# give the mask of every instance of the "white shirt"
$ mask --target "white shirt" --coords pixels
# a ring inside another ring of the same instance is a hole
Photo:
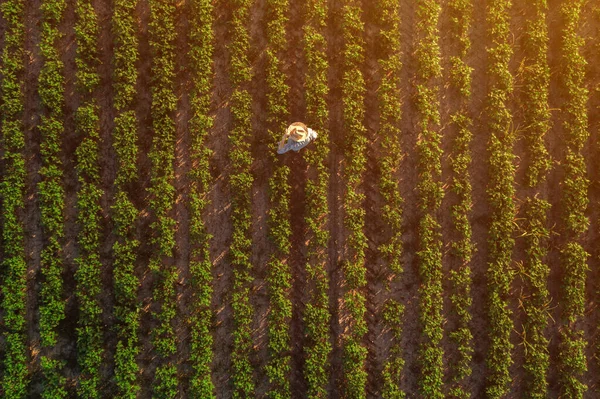
[[[317,137],[317,133],[312,129],[308,127],[308,133],[305,138],[299,141],[296,141],[289,137],[286,143],[282,149],[277,151],[278,154],[282,154],[290,150],[298,151],[307,145],[313,140]]]

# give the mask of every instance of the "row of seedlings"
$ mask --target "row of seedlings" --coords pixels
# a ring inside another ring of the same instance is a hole
[[[511,380],[509,370],[513,361],[511,356],[513,347],[510,337],[514,327],[508,302],[514,271],[511,267],[512,255],[515,241],[513,237],[516,212],[514,200],[515,193],[514,134],[512,127],[512,115],[508,105],[513,89],[513,78],[509,70],[509,63],[513,53],[509,22],[509,13],[512,0],[494,0],[489,3],[486,18],[490,44],[487,50],[489,63],[488,70],[489,84],[487,96],[487,114],[490,136],[488,144],[489,158],[489,180],[487,191],[491,215],[491,221],[488,240],[489,246],[488,276],[490,341],[487,357],[488,374],[486,392],[489,398],[502,398],[509,392]]]
[[[533,190],[523,203],[525,219],[523,228],[525,233],[525,253],[523,279],[530,298],[523,304],[526,317],[524,324],[523,344],[526,348],[523,368],[527,376],[527,391],[528,397],[541,399],[547,396],[547,382],[546,378],[549,365],[548,338],[543,334],[548,324],[548,312],[549,294],[547,286],[549,267],[545,260],[549,230],[547,226],[547,214],[551,204],[545,199],[540,197],[541,191],[551,166],[551,162],[544,138],[550,127],[550,111],[548,102],[550,73],[547,59],[548,47],[548,31],[546,21],[548,5],[546,0],[536,0],[531,3],[532,14],[526,26],[525,45],[525,67],[523,71],[524,88],[523,93],[525,132],[528,160],[526,171],[527,185]]]
[[[276,153],[276,145],[280,132],[286,130],[286,120],[289,115],[288,105],[290,88],[287,84],[282,60],[287,49],[286,34],[286,24],[288,20],[289,0],[268,0],[267,5],[267,120],[270,140],[273,145],[270,149],[271,161],[274,166],[273,173],[269,181],[269,196],[270,206],[268,219],[269,237],[274,246],[274,250],[269,259],[267,280],[271,307],[268,320],[268,337],[269,359],[266,368],[267,377],[270,383],[268,395],[273,398],[291,398],[290,383],[291,357],[290,327],[292,312],[290,293],[292,278],[288,262],[290,251],[290,243],[291,231],[289,211],[289,204],[291,188],[289,182],[290,169]]]
[[[472,298],[471,293],[471,262],[475,249],[472,237],[472,230],[469,218],[472,207],[472,188],[469,170],[472,159],[470,147],[473,135],[471,131],[472,119],[468,112],[471,94],[472,68],[466,62],[471,46],[469,33],[472,22],[473,8],[472,0],[453,0],[448,3],[448,10],[451,17],[451,36],[453,43],[451,47],[449,77],[450,88],[458,94],[458,101],[451,115],[451,126],[458,132],[453,142],[453,155],[450,160],[452,178],[450,188],[457,198],[451,209],[451,216],[455,237],[451,244],[453,260],[457,265],[450,270],[449,279],[452,287],[450,297],[451,308],[457,319],[456,328],[449,332],[449,336],[457,350],[457,356],[453,363],[448,394],[455,398],[469,398],[471,394],[467,387],[467,380],[472,372],[471,363],[473,352],[473,335],[470,327]]]
[[[401,81],[400,73],[402,68],[401,57],[401,43],[400,26],[401,22],[400,5],[396,0],[379,0],[378,7],[380,11],[379,19],[381,48],[385,51],[379,61],[382,78],[378,91],[380,126],[378,134],[381,138],[381,155],[379,163],[380,172],[379,189],[385,203],[382,210],[382,217],[390,232],[389,239],[378,248],[388,264],[387,268],[391,276],[391,281],[398,281],[403,273],[402,257],[403,251],[402,233],[403,213],[403,199],[400,192],[397,174],[401,167],[402,149],[398,139],[401,119],[400,108],[402,102],[400,87]],[[382,315],[386,327],[390,329],[392,342],[388,355],[384,362],[382,379],[383,383],[381,394],[386,399],[404,398],[405,394],[400,386],[404,364],[403,353],[401,343],[404,306],[393,297],[385,303]]]
[[[114,39],[113,78],[115,114],[113,136],[113,145],[117,158],[117,173],[115,181],[115,195],[112,210],[116,239],[112,249],[114,258],[114,278],[115,312],[118,339],[115,354],[115,367],[114,371],[117,388],[117,396],[121,398],[136,398],[141,388],[138,377],[140,370],[137,360],[140,349],[139,339],[140,313],[141,309],[137,296],[140,282],[135,273],[136,256],[139,245],[135,230],[139,212],[133,202],[131,188],[138,178],[137,160],[138,156],[138,145],[137,120],[135,109],[137,72],[136,63],[139,58],[136,30],[136,22],[134,16],[137,0],[115,0],[112,21],[112,30]]]
[[[562,82],[565,92],[563,110],[564,164],[564,175],[562,183],[562,201],[564,209],[562,235],[564,240],[561,250],[561,266],[564,271],[563,290],[563,324],[560,330],[560,346],[559,363],[561,396],[571,398],[582,398],[588,387],[582,380],[587,368],[585,353],[587,344],[582,327],[579,323],[585,316],[585,289],[588,254],[580,242],[589,229],[589,219],[585,214],[589,201],[588,196],[589,180],[587,176],[586,163],[582,150],[589,137],[587,107],[589,92],[585,85],[586,62],[580,50],[585,41],[578,33],[582,9],[584,0],[564,1],[560,9],[564,19],[562,37]]]
[[[206,146],[205,142],[214,119],[210,116],[213,46],[213,6],[211,0],[195,0],[190,3],[191,28],[189,35],[190,48],[188,55],[190,70],[193,77],[194,85],[190,93],[190,102],[192,110],[192,116],[189,121],[189,129],[192,135],[192,143],[190,149],[190,158],[193,164],[190,174],[191,187],[190,192],[190,272],[192,277],[193,305],[194,312],[191,318],[191,363],[193,371],[190,381],[190,396],[200,398],[214,398],[215,394],[211,376],[211,365],[213,357],[213,341],[211,326],[213,317],[211,309],[212,290],[212,265],[210,257],[210,236],[207,232],[203,217],[205,210],[209,204],[207,197],[211,182],[209,162],[212,153]]]
[[[158,309],[153,313],[158,326],[151,332],[154,349],[158,356],[159,362],[155,372],[153,389],[155,397],[174,398],[178,393],[178,385],[177,368],[174,360],[177,350],[176,337],[173,324],[176,313],[176,294],[175,287],[178,277],[173,261],[175,242],[175,221],[172,215],[175,197],[174,178],[175,136],[176,131],[173,113],[176,109],[177,99],[174,92],[175,80],[175,1],[150,0],[149,42],[152,56],[151,105],[152,129],[154,134],[149,157],[151,162],[150,199],[150,208],[153,214],[153,220],[151,224],[153,252],[150,259],[149,269],[154,273],[155,279],[153,298],[158,304]]]
[[[364,78],[361,69],[364,59],[364,24],[361,20],[362,12],[362,2],[355,0],[345,0],[342,13],[343,19],[342,25],[344,42],[344,70],[342,79],[343,115],[344,130],[347,136],[347,143],[353,143],[345,148],[345,168],[346,192],[344,197],[345,225],[348,230],[348,257],[342,266],[346,285],[343,300],[343,306],[348,316],[342,341],[343,351],[343,390],[346,397],[365,398],[367,377],[365,366],[367,350],[363,342],[367,329],[365,317],[366,311],[366,298],[364,293],[366,285],[365,250],[367,246],[367,239],[364,232],[365,218],[364,202],[365,194],[361,191],[366,165],[366,148],[367,144],[366,129],[364,125],[365,109],[364,99],[366,90]]]
[[[3,257],[2,261],[1,307],[3,314],[3,347],[2,371],[0,385],[2,397],[10,399],[26,397],[29,375],[27,367],[28,353],[26,339],[26,310],[27,268],[24,243],[24,226],[21,217],[24,209],[26,172],[24,151],[25,141],[23,121],[24,103],[24,31],[24,8],[25,2],[20,0],[8,0],[1,5],[1,11],[6,24],[6,29],[2,54],[1,111],[3,158],[4,169],[0,189],[2,212],[2,243]]]
[[[326,101],[328,90],[327,74],[329,67],[326,54],[327,45],[324,35],[328,5],[327,0],[310,0],[305,3],[306,21],[304,28],[304,52],[307,66],[306,83],[307,122],[320,134],[313,150],[303,152],[303,156],[309,166],[313,170],[306,184],[306,210],[305,220],[308,227],[308,238],[306,271],[310,288],[309,299],[305,309],[304,319],[306,328],[307,343],[305,347],[306,359],[304,373],[308,386],[307,397],[312,398],[323,398],[327,396],[327,388],[329,377],[330,356],[332,348],[330,340],[329,327],[331,315],[329,309],[329,277],[327,271],[327,256],[326,251],[329,239],[328,222],[329,205],[327,200],[330,171],[327,162],[329,154],[329,136],[327,128],[329,121],[329,113]]]
[[[64,66],[60,58],[59,46],[62,35],[58,28],[64,17],[66,2],[62,0],[48,0],[41,3],[42,19],[42,27],[40,37],[40,51],[43,58],[43,64],[38,81],[38,93],[44,109],[38,128],[41,136],[40,152],[42,159],[42,166],[39,171],[41,180],[38,184],[40,220],[46,242],[41,252],[41,270],[43,281],[40,296],[40,316],[39,323],[42,354],[40,362],[44,380],[42,396],[46,398],[67,398],[66,381],[63,372],[64,362],[51,354],[56,347],[58,339],[59,325],[65,317],[65,304],[62,273],[64,268],[63,259],[65,200],[65,193],[63,185],[63,166],[61,158],[61,149],[64,132],[63,117],[64,117],[65,87]]]
[[[231,32],[232,40],[228,47],[230,51],[230,78],[233,88],[230,104],[233,121],[233,125],[229,135],[231,146],[230,154],[231,168],[230,182],[232,197],[232,218],[233,236],[230,248],[231,261],[234,272],[232,303],[234,323],[232,361],[233,398],[250,397],[254,395],[255,385],[251,360],[253,352],[252,325],[254,310],[250,302],[250,295],[253,282],[251,256],[251,190],[253,182],[251,171],[253,160],[250,147],[252,134],[251,111],[252,98],[247,88],[252,78],[252,68],[249,60],[250,42],[249,31],[246,25],[249,19],[249,11],[253,4],[253,0],[236,0],[234,4]]]
[[[423,328],[423,336],[419,354],[421,369],[419,385],[422,394],[429,398],[443,398],[443,350],[441,342],[443,336],[442,257],[441,227],[439,221],[439,212],[444,194],[441,179],[441,145],[438,80],[442,75],[438,24],[441,7],[437,0],[419,0],[417,11],[417,27],[418,41],[416,49],[417,70],[416,89],[416,104],[419,116],[417,147],[419,170],[418,194],[421,217],[419,222],[418,261],[421,280],[420,297],[420,318]]]
[[[100,398],[100,366],[104,358],[102,310],[100,304],[99,295],[101,291],[100,232],[101,206],[100,202],[103,192],[101,185],[99,151],[100,141],[99,107],[95,97],[95,93],[100,81],[99,71],[98,48],[99,27],[97,14],[90,0],[78,0],[75,7],[76,15],[75,35],[77,47],[76,56],[76,83],[80,101],[75,116],[75,132],[81,140],[76,150],[76,167],[79,185],[77,196],[78,245],[79,255],[75,260],[77,267],[75,274],[77,284],[76,291],[79,308],[79,315],[77,331],[77,355],[80,372],[78,387],[78,395],[83,398]]]

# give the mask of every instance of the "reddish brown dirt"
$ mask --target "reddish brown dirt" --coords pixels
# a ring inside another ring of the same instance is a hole
[[[292,276],[292,319],[290,329],[290,341],[292,346],[291,381],[291,390],[293,398],[302,398],[306,396],[307,385],[303,377],[304,367],[305,326],[303,316],[305,305],[309,302],[306,269],[305,271],[306,257],[306,225],[304,220],[305,208],[305,187],[308,167],[301,155],[288,153],[283,160],[292,172],[290,177],[291,195],[294,200],[290,202],[290,209],[292,236],[289,263]],[[287,71],[287,82],[290,87],[290,121],[300,121],[305,119],[306,104],[304,94],[304,87],[306,66],[303,52],[302,29],[290,28],[287,32],[288,45],[287,54],[284,65]],[[287,26],[303,26],[305,22],[304,11],[304,3],[296,1],[290,1],[290,21]]]
[[[265,397],[269,386],[265,370],[268,359],[268,339],[267,320],[269,309],[269,299],[266,280],[268,269],[269,254],[273,252],[274,248],[267,235],[268,231],[267,223],[269,204],[269,180],[272,170],[267,154],[270,150],[270,139],[267,128],[266,93],[266,23],[266,0],[256,0],[251,8],[249,26],[251,41],[252,55],[251,62],[255,72],[250,87],[250,92],[252,96],[252,126],[254,134],[252,149],[254,160],[252,167],[254,182],[252,189],[252,242],[259,244],[252,247],[251,261],[254,268],[253,273],[255,278],[251,295],[251,303],[255,311],[253,327],[253,333],[255,349],[253,363],[255,365],[256,397]]]
[[[344,212],[343,207],[345,191],[344,163],[345,137],[343,120],[342,91],[343,61],[342,16],[341,2],[330,0],[328,4],[329,10],[325,35],[327,42],[327,59],[329,64],[328,77],[329,94],[327,101],[329,108],[329,136],[331,145],[328,164],[330,174],[328,200],[329,208],[328,228],[330,233],[330,238],[328,246],[328,254],[329,258],[328,271],[330,282],[329,293],[329,305],[331,316],[330,328],[332,345],[329,390],[333,399],[340,396],[342,388],[342,335],[347,327],[347,312],[343,308],[342,299],[345,289],[344,277],[342,267],[343,259],[346,259],[346,242],[347,232],[344,226]]]
[[[471,115],[473,119],[472,133],[474,138],[471,147],[473,155],[473,160],[470,171],[472,178],[473,194],[473,207],[471,217],[473,238],[476,249],[472,262],[472,295],[474,299],[472,309],[473,318],[471,325],[474,338],[474,350],[472,368],[472,374],[468,388],[473,392],[474,397],[480,397],[484,396],[485,378],[485,356],[489,344],[487,336],[488,326],[486,317],[487,307],[487,281],[486,277],[487,263],[487,227],[489,223],[489,208],[487,203],[486,186],[488,179],[488,166],[486,162],[488,134],[484,113],[486,88],[488,83],[487,76],[487,56],[486,49],[487,41],[486,6],[485,2],[474,2],[473,16],[471,36],[472,48],[467,58],[467,64],[474,68],[472,78]]]
[[[389,349],[390,337],[386,337],[384,327],[381,322],[383,305],[389,294],[385,286],[388,274],[384,260],[380,256],[378,248],[389,236],[389,232],[385,230],[379,213],[383,205],[383,200],[379,192],[379,185],[380,173],[378,160],[381,154],[380,141],[378,133],[379,124],[378,95],[377,90],[381,82],[381,77],[378,70],[377,42],[379,38],[379,29],[376,18],[378,14],[376,8],[377,2],[363,1],[364,12],[366,53],[365,58],[366,62],[363,70],[367,89],[365,98],[366,108],[365,124],[369,140],[367,154],[367,169],[365,175],[364,188],[366,197],[365,204],[365,233],[368,239],[368,247],[365,253],[366,257],[365,266],[367,270],[367,285],[366,289],[367,309],[366,317],[368,329],[364,342],[368,349],[368,353],[366,367],[368,375],[368,382],[367,395],[371,397],[379,397],[381,393],[383,364]]]
[[[193,84],[188,63],[187,54],[189,50],[188,39],[190,26],[188,18],[189,12],[189,2],[184,1],[178,4],[176,14],[176,29],[178,33],[176,45],[176,63],[179,67],[176,70],[177,77],[175,90],[178,101],[177,110],[175,114],[176,133],[175,176],[174,186],[176,191],[176,197],[174,209],[177,223],[175,239],[176,243],[174,258],[175,266],[178,276],[178,282],[176,286],[177,308],[177,315],[174,323],[177,340],[177,350],[176,361],[178,369],[180,395],[187,397],[191,369],[187,361],[190,357],[190,321],[192,313],[192,292],[190,288],[191,278],[189,266],[190,250],[189,229],[190,225],[189,204],[190,181],[188,176],[191,168],[190,157],[191,136],[187,122],[191,115],[189,94]]]
[[[416,253],[418,242],[417,230],[418,226],[418,212],[416,192],[417,174],[417,162],[415,148],[417,140],[417,111],[413,101],[415,92],[413,86],[414,72],[416,65],[413,55],[415,50],[416,40],[415,24],[416,18],[416,5],[410,1],[402,1],[400,5],[401,25],[401,55],[402,66],[400,91],[404,94],[400,111],[401,115],[400,130],[400,145],[404,154],[399,171],[400,191],[405,203],[403,211],[404,225],[403,241],[404,249],[402,261],[404,270],[397,285],[392,288],[391,296],[404,306],[404,323],[401,342],[405,364],[403,369],[404,377],[401,383],[401,388],[409,395],[417,391],[417,383],[419,374],[418,355],[420,340],[420,328],[418,289],[420,282]],[[402,173],[407,170],[414,171],[413,173]]]
[[[563,179],[563,171],[559,164],[564,158],[562,136],[562,121],[560,111],[560,106],[564,102],[563,91],[560,81],[562,59],[561,58],[562,34],[561,35],[562,19],[559,8],[561,2],[557,0],[548,1],[550,11],[548,16],[549,26],[549,63],[551,75],[550,88],[550,107],[552,111],[552,128],[548,135],[550,154],[555,163],[548,180],[548,186],[557,187]],[[551,235],[549,246],[548,260],[550,267],[549,290],[552,301],[550,306],[551,312],[551,318],[549,329],[550,344],[549,348],[550,358],[550,365],[548,380],[550,391],[557,395],[559,387],[558,383],[559,371],[557,366],[559,337],[558,322],[562,319],[561,315],[563,310],[559,304],[563,294],[562,285],[563,274],[561,269],[560,248],[562,241],[560,236],[556,231],[561,226],[563,210],[561,204],[560,192],[553,190],[549,192],[549,200],[552,206],[549,215],[550,224],[554,231]]]
[[[216,112],[213,129],[207,140],[207,147],[221,156],[215,156],[211,165],[211,175],[214,180],[209,197],[211,204],[206,221],[208,231],[213,237],[211,244],[211,258],[213,262],[214,291],[213,300],[213,311],[215,315],[213,374],[213,382],[220,397],[231,397],[231,385],[230,378],[233,323],[230,293],[233,281],[233,275],[228,258],[228,250],[231,239],[232,229],[230,220],[231,214],[230,190],[227,178],[230,172],[229,160],[226,155],[230,146],[227,135],[231,127],[231,115],[228,104],[232,89],[229,82],[228,69],[229,54],[225,46],[229,39],[227,24],[231,17],[231,10],[223,0],[216,3],[214,28],[215,36],[218,40],[215,44],[214,67],[215,71],[213,105]]]
[[[42,60],[38,45],[40,32],[37,22],[40,18],[39,4],[38,0],[26,3],[25,36],[25,50],[26,58],[24,96],[25,100],[24,114],[26,115],[24,125],[26,146],[25,155],[27,174],[25,192],[25,208],[23,213],[25,226],[24,236],[25,240],[26,259],[28,267],[27,278],[27,296],[26,317],[28,330],[27,337],[29,342],[30,370],[32,374],[32,382],[29,393],[35,395],[40,389],[38,369],[40,360],[38,295],[40,287],[40,255],[44,242],[42,227],[40,223],[39,200],[36,187],[41,179],[38,172],[42,162],[39,147],[41,139],[36,127],[40,120],[41,106],[37,94],[37,81],[42,64]]]
[[[113,263],[112,248],[116,238],[113,233],[112,214],[111,207],[114,202],[114,182],[117,170],[116,155],[112,143],[112,137],[114,125],[115,110],[113,106],[114,91],[112,85],[112,78],[113,38],[111,34],[111,23],[113,11],[111,4],[100,0],[96,0],[93,4],[98,17],[98,23],[100,28],[98,41],[100,85],[95,94],[99,105],[100,131],[100,157],[102,164],[100,170],[103,195],[101,199],[101,235],[100,258],[102,265],[102,293],[99,298],[102,311],[104,349],[105,353],[101,368],[102,383],[103,389],[111,396],[116,388],[114,377],[114,355],[117,343],[117,337],[115,329],[115,319],[113,310],[115,302],[113,286]]]
[[[148,265],[152,251],[150,225],[151,221],[147,198],[147,190],[149,186],[151,165],[148,156],[152,142],[151,121],[150,112],[152,99],[150,89],[151,67],[151,54],[148,39],[149,7],[147,1],[143,0],[137,3],[136,14],[138,25],[139,50],[138,67],[138,80],[136,86],[137,97],[136,108],[136,114],[138,122],[138,142],[140,154],[139,161],[139,185],[132,191],[138,193],[134,202],[136,206],[140,211],[140,217],[138,221],[138,235],[140,243],[136,265],[136,274],[140,279],[141,286],[138,295],[142,308],[140,319],[140,354],[138,358],[141,374],[141,397],[151,397],[154,372],[156,367],[152,351],[151,332],[155,325],[151,312],[155,310],[152,304],[152,289],[154,282],[153,274],[148,270]]]

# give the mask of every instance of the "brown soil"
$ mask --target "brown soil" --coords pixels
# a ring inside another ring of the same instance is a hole
[[[487,335],[488,325],[486,316],[487,308],[487,280],[486,276],[488,251],[487,236],[487,226],[489,226],[489,208],[487,202],[486,186],[488,179],[488,166],[486,161],[488,136],[487,126],[485,124],[485,89],[488,83],[486,67],[487,63],[487,55],[485,47],[487,43],[486,5],[482,2],[474,2],[473,25],[471,38],[472,42],[472,49],[467,62],[474,68],[472,85],[473,89],[471,100],[471,114],[473,118],[473,139],[472,146],[473,160],[471,171],[473,190],[473,210],[471,218],[473,230],[473,237],[476,249],[472,262],[472,297],[474,298],[472,310],[473,317],[472,330],[474,342],[473,369],[470,388],[476,397],[483,397],[485,385],[485,356],[489,343]]]
[[[40,32],[37,23],[41,16],[39,10],[39,1],[34,1],[26,3],[25,35],[25,50],[27,61],[25,68],[25,84],[24,91],[25,103],[24,112],[26,116],[24,124],[26,146],[25,155],[27,173],[25,193],[26,199],[24,213],[25,229],[24,233],[28,267],[27,278],[27,309],[26,320],[28,329],[27,338],[30,343],[30,371],[34,375],[30,389],[31,394],[35,395],[40,389],[38,369],[40,358],[39,314],[38,295],[41,278],[40,266],[40,256],[44,243],[42,227],[40,222],[39,201],[36,187],[41,179],[37,172],[41,166],[40,143],[41,139],[36,127],[40,121],[41,104],[37,95],[37,81],[42,64],[42,60],[38,45]]]
[[[211,244],[211,259],[213,259],[214,292],[213,297],[213,310],[216,321],[214,336],[213,382],[219,393],[219,397],[231,397],[231,385],[230,378],[233,322],[230,295],[233,279],[233,271],[229,264],[228,255],[228,250],[231,240],[232,228],[230,220],[231,216],[230,188],[227,177],[230,172],[229,160],[226,155],[230,145],[227,135],[231,127],[231,115],[228,104],[232,89],[229,82],[228,69],[229,54],[225,45],[229,39],[227,24],[231,17],[231,9],[222,1],[216,2],[214,30],[217,40],[215,44],[214,65],[215,75],[214,84],[213,105],[216,113],[212,133],[208,136],[207,145],[216,154],[211,165],[211,174],[214,180],[213,188],[209,194],[211,206],[207,214],[206,224],[208,231],[213,237]]]
[[[306,305],[310,299],[308,295],[310,291],[307,285],[305,244],[307,227],[304,220],[305,208],[305,185],[307,177],[308,166],[300,154],[292,154],[284,160],[293,172],[290,181],[292,198],[297,199],[290,202],[290,209],[292,236],[289,263],[292,276],[292,288],[291,292],[292,306],[292,319],[290,329],[290,341],[292,345],[291,384],[292,397],[297,398],[306,397],[307,387],[303,376],[304,368],[305,326],[302,316]],[[288,47],[285,67],[287,68],[288,84],[290,88],[290,121],[304,121],[306,106],[304,92],[305,72],[306,68],[303,49],[302,30],[298,29],[288,29]],[[304,3],[296,1],[290,1],[290,20],[295,22],[298,26],[303,26],[305,22],[304,11]]]
[[[179,387],[181,394],[186,398],[191,370],[186,360],[190,358],[190,323],[192,308],[192,292],[190,288],[191,278],[189,267],[190,251],[189,229],[190,225],[189,205],[189,192],[190,182],[188,178],[191,166],[189,149],[191,145],[191,137],[187,122],[191,116],[190,101],[189,95],[193,84],[189,72],[187,55],[189,48],[187,39],[190,27],[188,18],[189,12],[189,2],[182,2],[177,6],[175,27],[179,33],[176,44],[177,51],[176,55],[177,75],[175,92],[179,100],[175,114],[176,134],[175,175],[174,185],[176,192],[176,197],[174,211],[177,223],[175,239],[176,243],[174,258],[175,266],[178,276],[178,282],[176,287],[177,307],[178,312],[175,321],[177,341],[177,350],[176,361],[180,378]]]

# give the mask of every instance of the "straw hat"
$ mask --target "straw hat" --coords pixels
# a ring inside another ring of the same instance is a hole
[[[303,124],[296,122],[289,126],[287,130],[288,134],[289,134],[291,139],[295,141],[300,141],[304,140],[307,136],[308,133],[306,128]]]

